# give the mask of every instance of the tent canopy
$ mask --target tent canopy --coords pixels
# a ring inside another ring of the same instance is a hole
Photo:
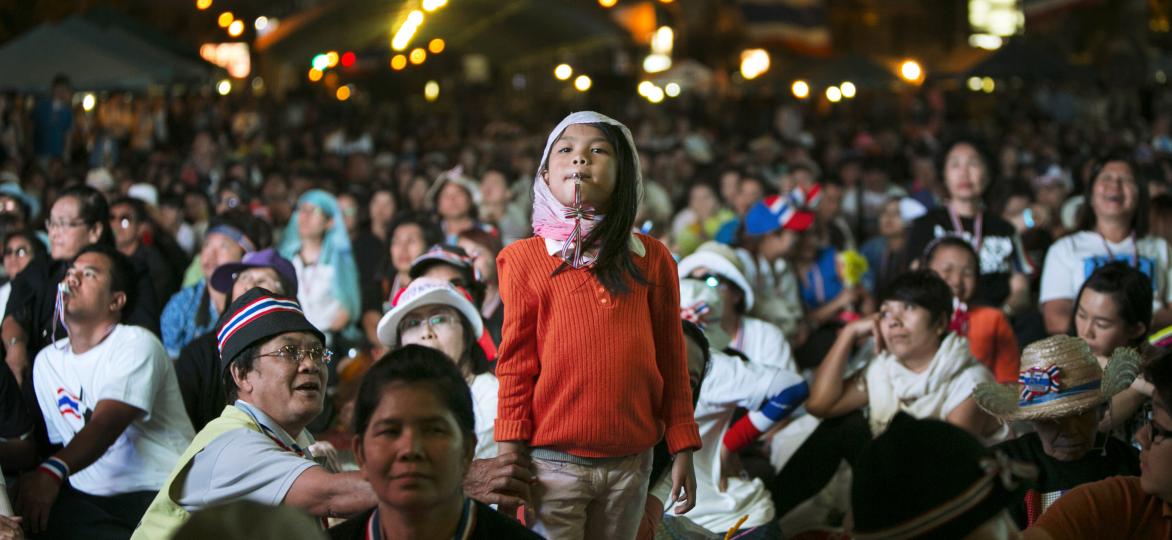
[[[1042,44],[1019,38],[1010,40],[1002,47],[975,65],[964,76],[987,76],[999,78],[1018,77],[1025,79],[1054,79],[1072,76],[1076,71],[1059,52]]]
[[[61,74],[67,75],[76,89],[83,90],[140,90],[152,85],[206,79],[215,69],[208,64],[178,55],[134,34],[123,25],[101,25],[82,16],[72,16],[58,23],[45,23],[10,41],[0,48],[0,89],[24,91],[45,90],[54,76]]]

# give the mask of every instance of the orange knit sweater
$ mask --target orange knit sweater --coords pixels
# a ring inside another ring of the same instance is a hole
[[[648,236],[636,235],[646,248],[646,256],[630,255],[651,286],[627,281],[632,291],[622,296],[611,296],[587,268],[565,270],[551,277],[561,260],[548,254],[540,236],[516,242],[501,252],[497,260],[501,296],[505,311],[496,375],[500,384],[495,436],[497,441],[526,441],[532,447],[545,447],[583,457],[620,457],[646,451],[665,436],[671,453],[700,448],[701,442],[693,414],[683,337],[679,316],[679,294],[675,263],[665,246]]]

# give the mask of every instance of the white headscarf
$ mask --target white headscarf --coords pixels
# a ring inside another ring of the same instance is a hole
[[[550,151],[555,142],[570,125],[604,123],[618,127],[622,133],[633,158],[638,198],[642,193],[642,182],[641,169],[637,151],[632,135],[625,125],[603,114],[591,111],[582,111],[569,114],[554,128],[548,137],[534,180],[534,197],[532,221],[534,232],[537,236],[562,243],[560,251],[564,253],[572,252],[574,247],[571,237],[576,225],[580,225],[580,239],[584,239],[593,227],[602,221],[604,215],[593,213],[576,221],[573,208],[562,205],[554,196],[542,176],[543,172],[547,170]]]

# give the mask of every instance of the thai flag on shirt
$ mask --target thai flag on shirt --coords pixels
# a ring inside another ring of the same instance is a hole
[[[73,395],[63,387],[59,387],[56,392],[59,411],[62,416],[72,416],[80,421],[84,421],[79,397]]]
[[[217,336],[218,350],[222,354],[225,342],[238,330],[251,322],[264,315],[276,312],[292,312],[304,315],[298,303],[292,300],[283,300],[271,297],[262,297],[239,309],[223,326]]]
[[[775,43],[806,54],[825,55],[831,53],[831,38],[827,15],[827,8],[824,0],[740,0],[741,8],[749,37],[755,41],[768,44]]]

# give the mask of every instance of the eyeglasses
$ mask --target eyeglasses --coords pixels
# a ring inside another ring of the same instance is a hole
[[[78,228],[86,225],[85,220],[45,220],[45,229],[50,230],[66,228]]]
[[[456,316],[447,314],[438,314],[425,318],[407,318],[402,321],[400,332],[404,335],[415,335],[422,331],[423,325],[426,323],[430,328],[434,328],[457,324]]]
[[[1150,401],[1144,405],[1143,413],[1145,422],[1149,429],[1149,435],[1151,444],[1157,444],[1165,440],[1172,435],[1172,430],[1168,430],[1158,426],[1154,420],[1154,409]]]
[[[10,248],[5,248],[3,251],[3,256],[6,257],[14,255],[18,257],[23,258],[29,256],[31,252],[29,248],[21,246],[22,247]]]
[[[328,365],[332,358],[333,352],[327,349],[321,347],[301,348],[291,345],[287,345],[271,353],[261,354],[257,355],[257,358],[264,357],[277,357],[295,363],[300,363],[307,357],[313,360],[315,364],[322,365]]]
[[[284,294],[283,286],[278,279],[274,279],[266,273],[245,272],[234,275],[234,282],[246,290],[259,286],[279,294]]]

